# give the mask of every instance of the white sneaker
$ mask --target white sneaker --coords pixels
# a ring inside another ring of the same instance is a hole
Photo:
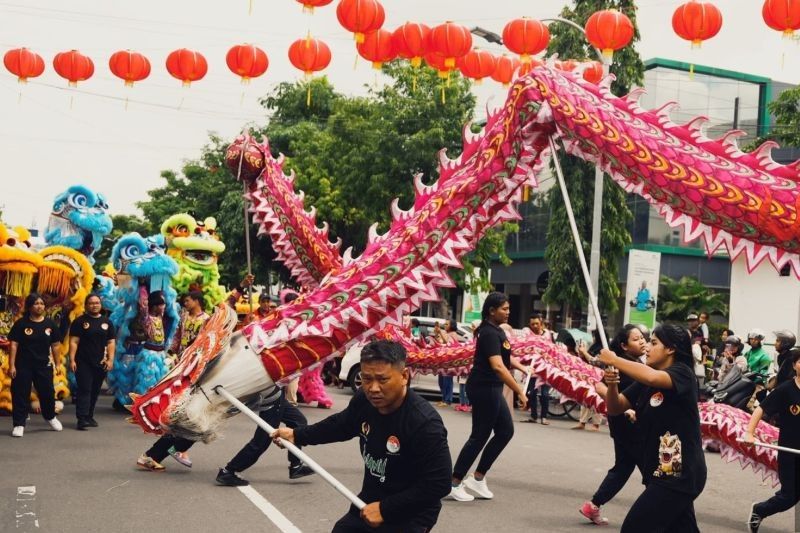
[[[475,497],[465,491],[464,484],[463,482],[455,486],[453,486],[449,495],[453,500],[465,502],[473,501]]]
[[[11,434],[13,438],[14,437],[22,437],[24,432],[24,426],[14,426]]]
[[[493,499],[493,493],[489,490],[485,479],[479,480],[475,479],[474,476],[470,475],[463,482],[467,489],[477,494],[480,498],[485,499]]]
[[[48,422],[53,430],[55,431],[59,431],[59,432],[63,430],[63,427],[60,421],[55,417],[48,421]]]

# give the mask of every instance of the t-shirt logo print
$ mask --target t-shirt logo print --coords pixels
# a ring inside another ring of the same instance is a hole
[[[25,328],[24,333],[29,336],[33,334],[33,329],[31,328]]]
[[[108,324],[104,323],[99,327],[104,330],[108,330]]]
[[[387,439],[386,446],[388,452],[392,454],[398,453],[400,449],[400,442],[397,437],[392,435]]]
[[[90,325],[88,322],[83,322],[82,326],[84,330],[85,329],[89,329]]]
[[[664,395],[660,392],[655,392],[651,397],[649,402],[652,407],[658,407],[663,403],[664,399]]]
[[[369,424],[365,421],[361,423],[361,432],[363,436],[367,437],[370,431],[370,427]]]
[[[681,442],[678,435],[672,435],[668,432],[660,437],[659,454],[659,464],[653,475],[655,477],[680,477],[682,469]]]
[[[503,348],[507,350],[511,349],[511,345],[510,344],[507,340],[503,342]]]
[[[793,416],[797,416],[800,415],[800,405],[796,404],[794,404],[789,407],[789,411]]]

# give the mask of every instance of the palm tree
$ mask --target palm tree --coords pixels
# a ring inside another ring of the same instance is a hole
[[[684,322],[689,313],[704,311],[710,314],[715,314],[727,316],[729,311],[728,300],[728,295],[716,292],[706,287],[695,277],[685,276],[677,280],[661,275],[657,313],[657,320],[662,321],[675,321]]]

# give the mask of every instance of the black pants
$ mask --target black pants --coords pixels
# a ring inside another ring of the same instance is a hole
[[[672,490],[651,482],[635,502],[629,511],[621,527],[621,533],[699,533],[693,505],[695,497],[689,494]]]
[[[93,417],[96,403],[104,380],[107,372],[100,366],[96,366],[91,363],[82,361],[77,361],[77,368],[75,374],[77,385],[75,396],[76,412],[76,417],[78,421],[87,421]]]
[[[269,435],[259,426],[255,432],[253,437],[236,455],[225,467],[228,472],[241,472],[252,466],[269,447],[272,441]],[[282,392],[278,402],[259,412],[259,416],[272,427],[277,428],[283,422],[288,427],[293,429],[307,425],[307,421],[303,414],[293,405],[288,402]],[[302,462],[289,452],[288,456],[290,467],[298,465]]]
[[[502,393],[502,385],[471,385],[468,381],[467,386],[467,393],[472,405],[472,430],[456,461],[453,473],[453,477],[460,480],[466,476],[467,472],[483,449],[476,471],[485,475],[513,436],[514,428],[510,411]]]
[[[800,462],[794,454],[778,451],[778,475],[780,483],[780,488],[773,497],[756,505],[754,511],[762,517],[767,517],[788,510],[800,501],[800,491],[798,487]]]
[[[409,525],[383,525],[376,528],[372,528],[355,513],[349,512],[336,522],[331,533],[426,533],[432,529],[421,526]]]
[[[169,454],[169,449],[174,446],[177,451],[184,452],[191,448],[195,441],[169,435],[164,435],[157,440],[150,449],[145,452],[146,455],[158,462],[162,462]]]
[[[11,382],[12,404],[12,411],[13,426],[25,426],[30,406],[31,385],[35,386],[40,404],[42,417],[49,421],[55,417],[55,397],[53,381],[53,367],[48,363],[44,364],[28,363],[16,364],[16,376]]]
[[[608,472],[591,500],[594,505],[601,506],[610,501],[624,487],[637,465],[636,459],[634,454],[626,445],[622,443],[620,438],[613,439],[615,456],[615,462],[612,468]]]
[[[549,404],[549,397],[550,387],[543,384],[537,391],[535,388],[537,381],[535,377],[531,377],[526,394],[530,410],[530,419],[537,420],[537,396],[541,401],[541,413],[538,418],[544,419],[547,418]]]

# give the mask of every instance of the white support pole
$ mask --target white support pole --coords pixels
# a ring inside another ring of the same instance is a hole
[[[588,267],[583,249],[582,242],[575,220],[574,214],[560,163],[557,156],[557,151],[555,143],[551,136],[549,141],[551,153],[556,170],[557,177],[570,224],[573,238],[587,290],[590,308],[593,312],[595,317],[595,322],[603,347],[608,349],[608,343],[599,310],[596,292],[592,285]]]
[[[287,449],[311,468],[361,511],[366,505],[358,496],[351,491],[305,453],[292,443],[284,439],[279,439],[282,446]],[[253,421],[270,435],[276,430],[266,422],[244,404],[226,390],[222,386],[218,386],[213,389],[216,393],[222,396]]]
[[[762,447],[784,452],[800,455],[800,450],[766,443],[757,440],[751,444],[758,447]],[[748,444],[744,439],[737,439],[737,442]]]
[[[244,145],[241,149],[239,165],[238,164],[237,180],[242,182],[243,186],[243,218],[245,234],[247,270],[248,275],[252,275],[251,248],[249,226],[249,221],[247,201],[246,197],[248,190],[247,182],[241,179],[241,175],[243,163],[244,154],[249,145],[249,132],[246,130],[242,132],[246,139]],[[252,293],[252,283],[247,287],[247,297],[250,315],[252,316],[253,312]]]
[[[592,235],[590,253],[590,263],[589,270],[591,282],[591,287],[597,295],[599,292],[599,279],[601,238],[604,174],[598,161],[595,168],[594,191],[592,226]],[[610,68],[609,60],[601,55],[603,74],[603,78],[609,75]],[[589,319],[589,329],[602,327],[599,319],[599,315],[595,315],[597,318],[593,325]],[[586,314],[591,318],[591,313]]]

